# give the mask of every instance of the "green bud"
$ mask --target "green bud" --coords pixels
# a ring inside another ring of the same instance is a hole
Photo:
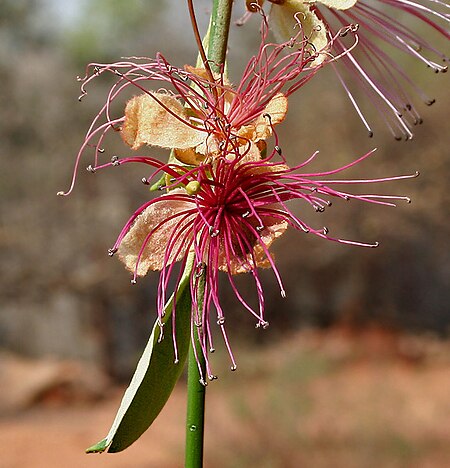
[[[187,193],[190,195],[194,195],[198,193],[200,190],[200,183],[196,181],[192,181],[188,183],[185,188]]]

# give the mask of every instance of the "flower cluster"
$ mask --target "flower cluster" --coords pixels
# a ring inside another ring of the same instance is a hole
[[[450,21],[449,3],[439,0],[320,0],[316,1],[294,0],[269,0],[272,4],[270,12],[271,25],[277,37],[287,40],[293,34],[299,20],[306,29],[315,31],[312,40],[318,51],[327,46],[327,38],[332,37],[345,25],[351,24],[358,25],[358,47],[346,54],[349,44],[343,35],[337,38],[330,49],[331,53],[344,56],[334,68],[341,83],[371,136],[372,130],[355,98],[351,89],[355,85],[366,93],[374,107],[378,110],[396,139],[412,139],[412,126],[422,122],[420,115],[414,106],[409,90],[413,90],[428,105],[434,104],[434,99],[427,96],[414,81],[412,74],[407,72],[398,62],[392,53],[396,49],[422,62],[436,73],[447,71],[448,56],[436,49],[427,38],[425,30],[434,31],[448,40],[450,36],[448,25]],[[257,3],[247,0],[248,11],[257,11]],[[416,31],[409,23],[420,23]],[[396,18],[403,15],[404,20]]]
[[[283,297],[285,292],[279,271],[269,250],[271,245],[288,227],[339,243],[376,248],[377,243],[364,243],[330,236],[327,228],[317,228],[308,224],[288,206],[288,201],[299,200],[318,212],[331,205],[331,199],[353,200],[392,206],[399,200],[409,201],[407,197],[393,195],[355,194],[338,187],[411,178],[417,174],[376,179],[358,180],[332,179],[335,175],[368,158],[371,152],[348,164],[326,172],[304,172],[317,153],[291,169],[282,153],[275,127],[284,120],[287,110],[287,99],[326,64],[350,56],[352,48],[342,48],[341,57],[329,53],[343,35],[355,33],[354,25],[344,26],[333,34],[327,33],[326,44],[318,48],[314,36],[319,30],[314,23],[308,30],[298,21],[296,34],[286,42],[275,44],[267,41],[267,23],[263,16],[262,41],[257,54],[250,59],[238,84],[233,87],[224,72],[213,73],[206,62],[203,67],[174,67],[159,53],[155,59],[131,59],[111,64],[90,63],[82,83],[82,98],[86,93],[86,86],[99,75],[108,72],[118,76],[109,91],[106,102],[92,122],[77,158],[71,186],[64,196],[72,191],[82,156],[89,147],[95,147],[94,163],[87,167],[90,172],[131,163],[140,163],[152,171],[141,180],[144,184],[158,187],[164,193],[149,200],[135,211],[123,228],[109,254],[116,254],[132,274],[132,283],[149,271],[160,271],[157,300],[158,316],[162,318],[171,287],[177,290],[190,258],[194,257],[194,267],[189,273],[192,302],[191,327],[196,329],[207,365],[207,377],[214,378],[207,355],[213,348],[212,320],[218,323],[229,352],[233,370],[236,365],[225,328],[225,314],[220,301],[219,272],[225,273],[232,291],[241,305],[255,317],[257,326],[265,328],[268,323],[264,315],[264,295],[258,268],[271,268]],[[149,145],[171,150],[168,163],[143,154],[119,159],[116,155],[107,164],[100,161],[101,147],[110,130],[119,131],[125,143],[135,151]],[[233,277],[241,273],[251,273],[256,291],[254,304],[243,295]],[[123,116],[113,117],[112,104],[130,90],[140,93],[128,100]],[[202,297],[198,297],[199,277],[205,281]],[[275,142],[270,150],[267,141],[271,136]]]

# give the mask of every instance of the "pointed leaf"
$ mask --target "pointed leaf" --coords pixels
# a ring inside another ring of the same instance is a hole
[[[173,304],[173,295],[165,309],[166,313],[163,318],[164,328],[164,338],[160,339],[161,330],[158,320],[154,326],[149,341],[140,359],[130,384],[125,393],[114,421],[106,438],[86,450],[87,453],[97,453],[105,451],[112,452],[122,451],[138,439],[152,423],[165,405],[184,367],[189,348],[191,303],[189,280],[192,264],[189,260],[176,295],[176,311],[175,320],[176,340],[179,362],[174,363],[174,346],[172,338],[173,325],[171,315]]]

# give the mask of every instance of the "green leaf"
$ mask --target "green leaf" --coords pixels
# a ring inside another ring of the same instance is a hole
[[[131,382],[124,395],[115,419],[107,436],[101,441],[87,449],[85,453],[99,453],[108,449],[108,452],[120,452],[137,440],[148,428],[158,415],[166,403],[176,383],[182,372],[188,353],[190,337],[191,298],[189,284],[189,279],[192,268],[192,256],[188,260],[183,276],[176,294],[176,311],[175,320],[176,340],[179,363],[174,363],[174,346],[172,336],[173,326],[171,316],[173,305],[173,295],[165,308],[165,315],[162,320],[164,324],[164,336],[161,340],[161,327],[157,320],[154,326],[150,338],[139,361]]]

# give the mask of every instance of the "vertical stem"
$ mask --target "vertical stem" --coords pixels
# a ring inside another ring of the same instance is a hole
[[[201,344],[203,327],[197,327],[195,322],[203,317],[203,311],[205,290],[206,272],[206,266],[199,277],[196,276],[195,290],[196,289],[197,300],[191,302],[197,306],[196,316],[199,318],[191,320],[192,334],[188,360],[188,380],[187,385],[188,389],[187,406],[186,431],[186,441],[185,464],[185,468],[202,468],[203,464],[203,446],[204,434],[205,402],[206,384],[204,381],[206,373],[206,363]]]
[[[186,436],[185,468],[203,468],[203,450],[205,407],[205,385],[200,381],[206,374],[206,364],[199,340],[202,329],[194,328],[189,352],[188,363]],[[205,54],[197,26],[193,4],[193,0],[187,0],[188,7],[193,27],[194,33],[205,68],[210,75],[211,82],[213,79],[212,72],[222,72],[225,63],[233,0],[213,0],[213,6],[210,24],[209,40],[207,58]],[[204,287],[206,271],[204,270],[199,282],[197,293],[200,316],[202,316],[204,293]]]
[[[222,71],[221,68],[225,63],[228,41],[228,36],[230,27],[232,7],[232,0],[214,0],[210,26],[210,30],[208,54],[208,59],[212,62],[211,66],[214,72],[218,72]]]
[[[203,450],[204,428],[205,400],[205,395],[206,387],[200,381],[199,369],[196,358],[200,361],[200,366],[202,370],[202,374],[205,375],[205,362],[203,354],[198,342],[198,336],[195,336],[196,355],[192,343],[189,350],[188,365],[188,379],[187,383],[188,389],[186,428],[185,468],[201,468],[203,465]]]

